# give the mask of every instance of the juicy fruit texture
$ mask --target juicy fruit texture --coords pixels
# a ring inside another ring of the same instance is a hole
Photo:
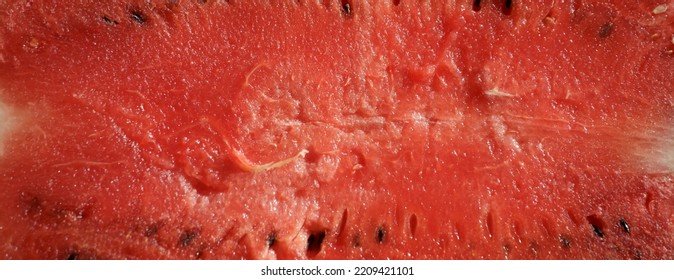
[[[0,2],[0,98],[3,118],[16,120],[11,129],[0,129],[4,150],[0,157],[0,256],[4,258],[210,258],[362,258],[475,259],[674,258],[674,113],[673,5],[668,2],[607,0],[423,1],[234,1],[132,1],[5,1]]]

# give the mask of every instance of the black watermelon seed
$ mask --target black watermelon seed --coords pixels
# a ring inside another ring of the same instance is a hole
[[[346,16],[351,15],[352,11],[352,7],[350,2],[348,1],[342,1],[342,11]]]
[[[386,229],[385,228],[380,226],[380,227],[377,228],[376,235],[376,239],[378,242],[379,243],[383,243],[383,242],[385,238],[386,233]]]
[[[115,25],[119,24],[119,22],[110,18],[107,16],[102,16],[101,19],[104,23],[111,25]]]
[[[189,229],[182,232],[179,238],[179,240],[178,244],[183,247],[187,247],[188,246],[197,238],[199,234],[199,230],[197,229]]]
[[[605,237],[604,236],[604,233],[602,229],[598,226],[594,224],[592,224],[593,230],[595,234],[596,235],[601,238]]]
[[[571,248],[571,243],[568,237],[564,236],[565,235],[560,235],[560,242],[563,248]]]
[[[131,19],[136,22],[140,24],[142,24],[146,23],[147,19],[145,15],[141,12],[136,10],[132,10],[130,13]]]
[[[267,237],[266,242],[268,247],[272,247],[276,242],[277,236],[276,232],[271,232]]]
[[[614,29],[613,24],[611,23],[605,23],[599,28],[598,35],[599,38],[605,38],[609,37],[612,33]]]
[[[71,251],[67,256],[66,259],[69,260],[77,260],[79,257],[79,253],[75,251]]]
[[[604,224],[603,222],[598,216],[594,215],[587,216],[587,220],[591,225],[593,229],[594,234],[601,238],[605,237],[604,236],[604,233],[603,228]]]
[[[624,219],[620,219],[619,222],[620,227],[627,233],[629,234],[631,229],[630,228],[629,224]]]
[[[324,230],[322,231],[311,233],[307,240],[307,251],[310,255],[314,255],[321,251],[322,245],[322,244],[326,235],[326,233]]]

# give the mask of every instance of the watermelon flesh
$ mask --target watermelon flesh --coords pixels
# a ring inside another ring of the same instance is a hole
[[[575,0],[463,1],[221,1],[7,1],[0,2],[0,204],[0,258],[9,259],[486,259],[674,259],[674,55],[674,6],[664,1]]]

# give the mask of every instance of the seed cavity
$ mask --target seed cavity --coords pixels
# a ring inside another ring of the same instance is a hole
[[[340,222],[337,236],[339,237],[343,236],[343,235],[346,231],[347,224],[348,220],[348,210],[346,209],[344,209]]]
[[[326,231],[324,230],[320,230],[322,231],[315,232],[309,235],[308,239],[307,240],[307,256],[311,258],[311,257],[315,257],[321,250],[322,246],[322,244],[326,236]]]
[[[648,192],[647,191],[646,196],[644,203],[644,206],[646,210],[650,213],[654,212],[652,211],[655,198],[652,192]]]
[[[604,237],[604,233],[602,229],[598,226],[594,224],[592,224],[593,229],[595,234],[599,237],[602,238]]]
[[[311,148],[309,149],[308,149],[306,154],[304,157],[305,162],[314,164],[319,162],[320,158],[321,160],[322,155],[323,154],[319,153],[312,148]]]
[[[595,215],[591,215],[587,217],[587,221],[589,222],[592,227],[594,234],[600,238],[603,238],[605,234],[604,233],[604,225],[603,221],[597,216]]]
[[[355,234],[352,239],[352,246],[355,248],[357,248],[361,246],[360,235],[361,234]]]
[[[575,211],[567,207],[566,212],[566,213],[570,220],[576,225],[580,225],[582,222],[582,218],[578,217],[574,212]]]
[[[494,221],[493,214],[490,210],[486,218],[486,223],[487,231],[489,238],[492,238],[494,235]]]
[[[474,0],[473,3],[472,7],[473,11],[477,12],[481,10],[481,0]]]
[[[512,222],[512,226],[511,231],[513,234],[514,239],[521,242],[522,236],[522,225],[521,221],[516,220]]]
[[[394,6],[396,6],[400,5],[401,1],[402,0],[393,0],[392,2]]]
[[[663,4],[656,6],[652,11],[652,13],[656,15],[661,14],[666,12],[668,8],[667,4]]]
[[[409,228],[411,236],[412,237],[414,237],[415,236],[418,222],[416,214],[412,214],[409,219]]]
[[[546,15],[546,16],[543,20],[544,24],[549,25],[554,25],[556,22],[556,20],[552,12],[551,12]]]
[[[355,163],[352,167],[352,169],[354,172],[361,169],[365,168],[367,166],[366,164],[366,160],[365,155],[361,152],[363,151],[354,150],[353,152],[355,159]]]
[[[545,218],[541,220],[540,224],[545,234],[549,236],[554,236],[555,233],[554,228],[552,224],[548,219]]]
[[[503,5],[502,12],[505,15],[510,15],[512,12],[513,5],[513,1],[511,0],[505,0]]]

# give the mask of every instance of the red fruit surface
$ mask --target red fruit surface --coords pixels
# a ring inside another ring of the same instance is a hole
[[[674,41],[674,4],[663,1],[498,0],[400,1],[351,0],[295,1],[134,0],[122,1],[54,0],[0,1],[0,257],[6,259],[189,259],[305,259],[674,259]]]

